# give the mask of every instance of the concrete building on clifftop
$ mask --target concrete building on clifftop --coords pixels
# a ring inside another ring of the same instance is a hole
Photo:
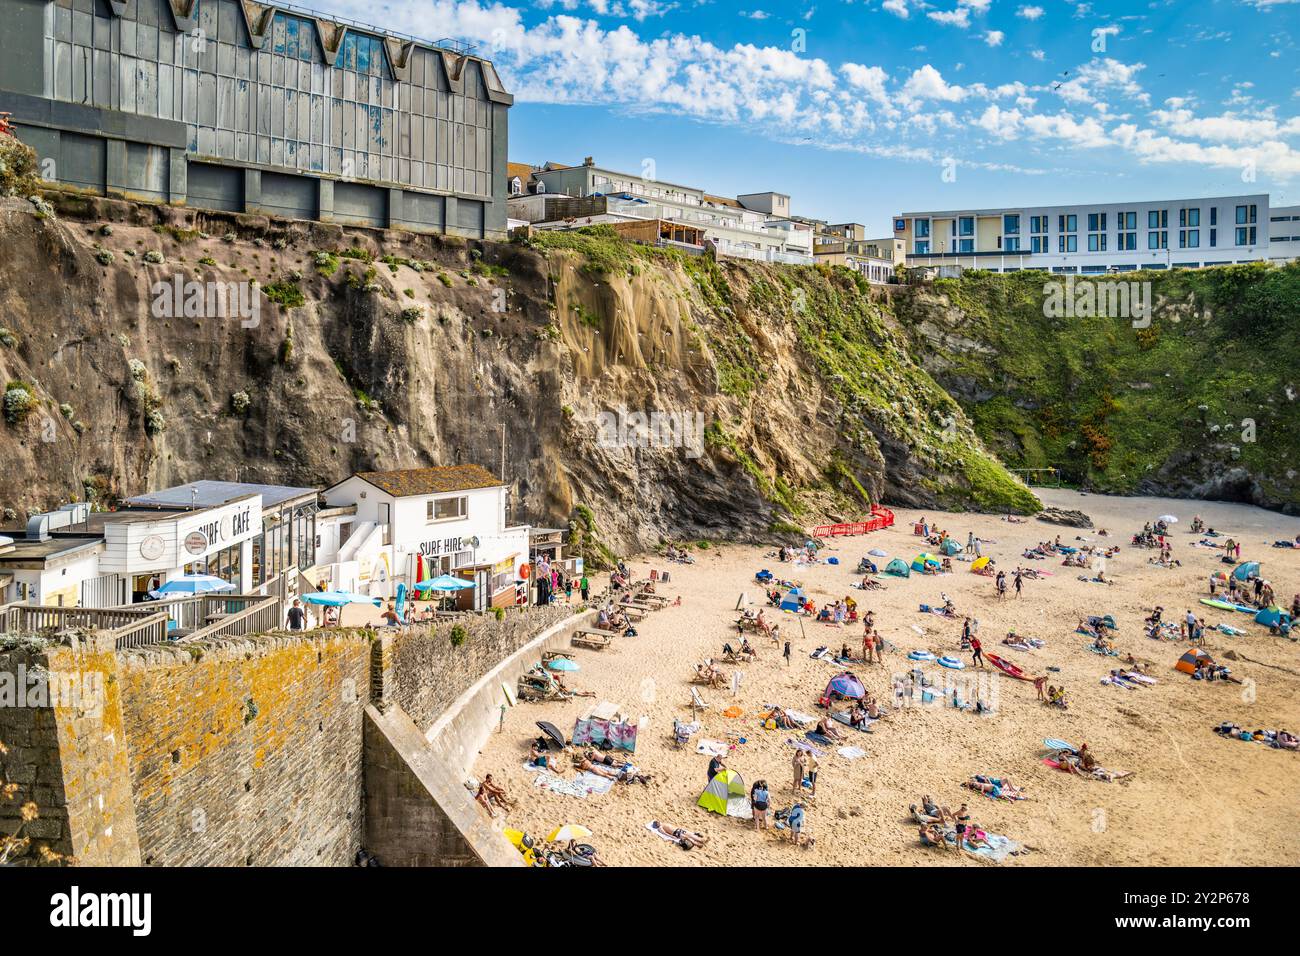
[[[210,209],[475,237],[500,236],[505,232],[507,113],[513,101],[492,65],[455,40],[428,41],[294,7],[243,0],[0,0],[4,50],[0,56],[0,111],[12,112],[19,138],[37,150],[46,180],[89,193]]]

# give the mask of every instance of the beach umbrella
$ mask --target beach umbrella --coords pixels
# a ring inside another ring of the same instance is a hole
[[[235,585],[219,577],[208,575],[195,574],[184,576],[168,581],[150,594],[155,597],[184,594],[196,595],[215,592],[232,591],[236,589]]]
[[[445,592],[457,591],[475,587],[474,583],[461,578],[453,577],[447,573],[431,579],[419,582],[412,587],[417,590],[433,590]]]
[[[1071,745],[1064,741],[1056,738],[1045,738],[1043,741],[1044,746],[1050,750],[1075,752],[1075,748]]]
[[[1167,514],[1158,517],[1157,521],[1167,524],[1171,524],[1178,523],[1178,518],[1173,515]]]
[[[546,666],[552,671],[571,672],[575,672],[580,669],[578,664],[574,661],[568,658],[558,657],[549,661]]]
[[[382,606],[382,599],[354,592],[332,591],[310,592],[301,596],[303,602],[310,604],[338,607],[350,604],[371,604],[377,607]]]
[[[592,831],[584,826],[573,824],[565,824],[555,829],[546,839],[550,842],[566,842],[592,836]]]
[[[554,724],[544,721],[537,721],[536,725],[548,739],[549,742],[556,744],[555,749],[563,749],[566,745],[566,739],[564,735]]]

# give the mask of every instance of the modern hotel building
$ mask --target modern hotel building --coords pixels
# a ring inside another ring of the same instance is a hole
[[[1003,272],[1037,269],[1060,273],[1096,274],[1147,269],[1191,268],[1260,261],[1288,261],[1300,253],[1300,240],[1270,243],[1271,236],[1300,234],[1300,228],[1279,231],[1283,216],[1291,217],[1300,207],[1271,209],[1266,193],[1217,198],[1059,206],[908,212],[894,217],[894,236],[904,242],[908,267],[957,266]]]

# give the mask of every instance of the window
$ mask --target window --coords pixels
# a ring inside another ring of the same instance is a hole
[[[1107,213],[1093,213],[1088,215],[1088,231],[1091,232],[1105,231],[1107,227]]]
[[[1244,205],[1236,207],[1236,223],[1239,225],[1254,224],[1256,220],[1257,206],[1253,205]]]
[[[1148,232],[1148,248],[1153,250],[1158,249],[1164,249],[1168,248],[1168,241],[1167,232],[1157,230]]]
[[[1148,229],[1163,229],[1167,228],[1168,220],[1167,210],[1150,210],[1148,213]]]
[[[427,503],[427,521],[432,522],[456,519],[465,517],[467,513],[467,497],[462,496],[453,498],[430,499]]]
[[[1009,252],[1020,252],[1020,239],[1016,236],[1007,236],[1005,243],[1005,250]]]
[[[1212,228],[1209,232],[1209,243],[1210,247],[1217,247],[1217,229]],[[1213,214],[1211,219],[1214,220]]]
[[[974,236],[974,217],[965,216],[967,217],[959,217],[957,221],[958,225],[958,234],[961,236]]]
[[[1031,237],[1031,253],[1044,253],[1048,252],[1048,237],[1044,235],[1036,235]]]
[[[929,254],[930,250],[930,243],[928,239],[926,240],[918,240],[914,242],[915,252],[917,254]]]
[[[926,219],[915,219],[914,224],[915,238],[928,238],[930,235],[930,220]]]
[[[1107,237],[1105,233],[1088,234],[1088,251],[1092,252],[1103,251],[1107,251]]]
[[[1072,234],[1063,234],[1058,237],[1058,252],[1077,252],[1078,248],[1077,240],[1077,236]]]
[[[1040,234],[1045,233],[1049,230],[1047,224],[1048,220],[1048,216],[1031,216],[1030,232],[1034,234]]]
[[[1199,248],[1199,229],[1185,229],[1180,231],[1179,240],[1179,248]]]
[[[520,195],[522,192],[522,183],[520,177],[513,177],[510,182],[510,195]]]
[[[1005,235],[1018,235],[1020,228],[1020,216],[1017,214],[1008,214],[1003,216],[1003,231]]]
[[[1236,228],[1236,244],[1240,246],[1249,245],[1255,245],[1257,234],[1255,226],[1243,227]]]
[[[1058,231],[1064,233],[1077,232],[1077,215],[1063,215],[1058,215]]]
[[[1180,210],[1180,227],[1184,228],[1191,227],[1198,227],[1200,224],[1200,209],[1194,208],[1185,208]]]
[[[1213,226],[1217,225],[1217,207],[1210,207],[1210,225]]]
[[[974,239],[964,238],[957,241],[957,252],[962,253],[974,253]]]

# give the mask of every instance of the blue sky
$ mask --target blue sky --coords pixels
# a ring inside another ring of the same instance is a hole
[[[1269,193],[1274,204],[1300,204],[1300,0],[1092,0],[740,0],[308,0],[314,7],[428,38],[463,37],[494,62],[517,100],[510,117],[511,160],[576,162],[591,154],[601,166],[637,171],[653,159],[658,178],[728,195],[771,189],[791,193],[795,212],[836,221],[861,221],[883,236],[899,210]]]

